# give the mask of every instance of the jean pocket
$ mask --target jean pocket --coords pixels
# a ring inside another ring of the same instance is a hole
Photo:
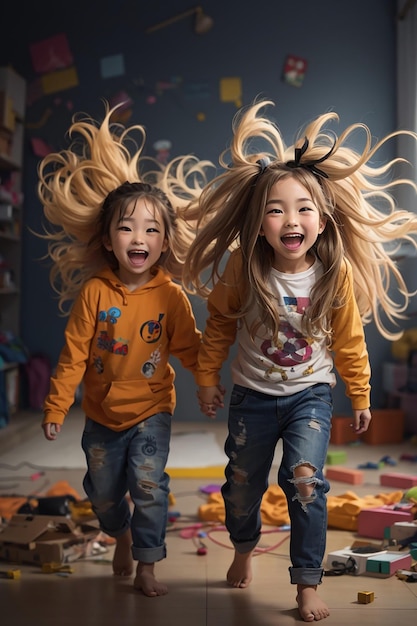
[[[231,393],[230,402],[230,407],[239,407],[244,405],[248,395],[246,391],[242,388],[238,388],[234,387]]]
[[[318,384],[310,387],[310,393],[313,398],[320,401],[324,403],[333,411],[333,403],[331,390],[329,384]]]

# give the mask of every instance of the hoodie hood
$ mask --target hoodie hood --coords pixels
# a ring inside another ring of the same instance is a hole
[[[129,294],[141,293],[161,286],[172,281],[169,275],[165,273],[163,269],[159,267],[154,268],[153,272],[154,274],[152,278],[145,284],[132,291],[127,288],[110,268],[107,267],[97,272],[93,278],[97,278],[104,281],[114,289],[124,294]]]

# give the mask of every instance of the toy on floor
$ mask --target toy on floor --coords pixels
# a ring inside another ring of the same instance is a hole
[[[0,571],[0,578],[4,578],[16,580],[20,579],[21,575],[21,571],[18,569],[12,569],[10,570]]]
[[[374,592],[370,591],[361,591],[363,592],[358,592],[358,603],[362,604],[366,604],[370,603],[374,601]]]
[[[417,486],[413,486],[405,492],[404,497],[404,498],[407,502],[411,502],[413,504],[412,511],[414,518],[417,519]]]

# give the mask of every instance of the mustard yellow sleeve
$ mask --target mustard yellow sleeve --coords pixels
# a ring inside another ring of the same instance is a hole
[[[333,341],[331,349],[334,354],[334,362],[337,370],[346,387],[346,394],[351,401],[354,411],[370,408],[370,380],[371,372],[363,325],[354,295],[352,269],[350,264],[346,260],[346,265],[342,270],[342,281],[341,288],[345,298],[345,304],[340,308],[334,309],[332,315]]]
[[[201,333],[196,326],[195,317],[189,299],[182,290],[176,290],[173,302],[172,312],[169,316],[170,354],[178,358],[183,367],[195,374],[197,367],[197,359],[201,341]]]
[[[55,372],[51,379],[49,393],[44,403],[44,416],[43,423],[52,423],[63,424],[65,418],[74,401],[77,388],[83,378],[88,362],[91,343],[95,330],[94,320],[84,299],[81,294],[74,304],[65,331],[65,340]]]
[[[240,310],[240,300],[238,286],[241,280],[239,273],[239,260],[235,252],[228,259],[224,273],[211,292],[207,303],[208,315],[198,358],[198,367],[196,379],[198,385],[205,386],[215,386],[219,384],[220,380],[219,372],[228,355],[230,348],[234,343],[236,338],[237,324],[237,319],[228,316]]]

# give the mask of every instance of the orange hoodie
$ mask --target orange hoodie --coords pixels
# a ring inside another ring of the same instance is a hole
[[[175,373],[168,360],[171,355],[177,357],[183,366],[194,374],[202,335],[197,328],[190,303],[182,288],[160,269],[147,284],[131,292],[122,284],[110,269],[105,269],[86,283],[74,303],[65,332],[65,341],[44,407],[44,423],[62,424],[72,404],[79,384],[83,383],[82,407],[88,417],[115,431],[122,431],[158,412],[173,413],[176,400],[174,384]]]

